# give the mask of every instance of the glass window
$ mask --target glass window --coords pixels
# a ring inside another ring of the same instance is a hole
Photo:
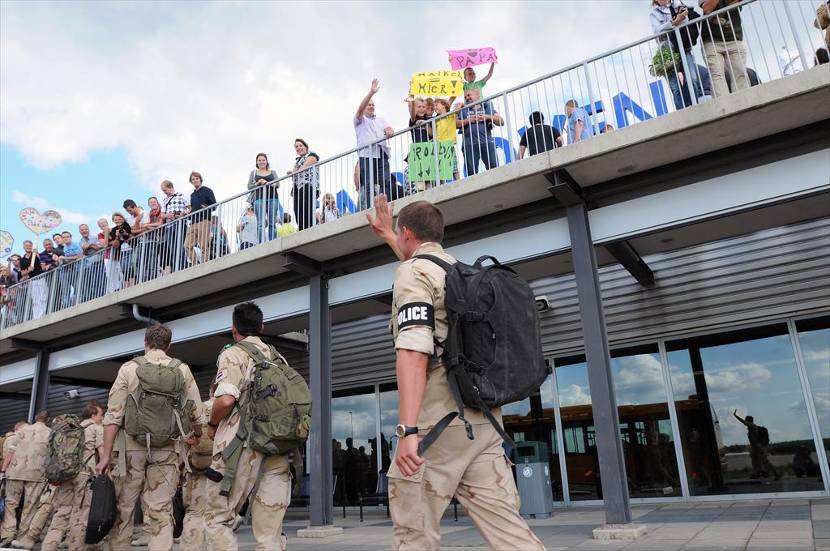
[[[797,373],[794,353],[785,323],[771,326],[683,340],[667,343],[668,358],[690,490],[692,495],[785,492],[823,489],[820,475],[805,476],[797,466],[815,461],[815,450],[804,399]]]
[[[377,481],[376,414],[376,404],[374,388],[364,388],[334,393],[332,405],[333,469],[337,478],[335,490],[335,503],[357,504],[358,495],[366,495],[375,493]]]
[[[381,471],[387,474],[392,459],[394,456],[394,450],[397,443],[397,436],[395,436],[395,428],[399,421],[398,414],[399,401],[397,388],[395,384],[381,385],[380,390],[381,439]]]
[[[680,495],[681,491],[665,388],[663,384],[661,363],[656,345],[612,351],[611,365],[618,409],[618,414],[630,494],[633,497],[658,497]],[[599,469],[587,368],[583,355],[556,360],[556,373],[559,389],[570,496],[572,500],[601,499]]]
[[[796,323],[801,350],[810,385],[823,443],[828,457],[830,457],[830,316],[818,319],[810,320],[803,320]],[[793,459],[795,475],[805,475],[818,476],[818,466],[813,457],[808,456],[802,448],[797,458]]]

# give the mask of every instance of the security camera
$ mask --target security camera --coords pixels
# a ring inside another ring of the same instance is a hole
[[[535,304],[538,312],[543,312],[551,309],[552,305],[547,297],[543,295],[535,297]]]
[[[79,398],[80,398],[80,393],[78,390],[74,389],[72,390],[66,391],[64,394],[65,399],[70,400],[75,400]]]

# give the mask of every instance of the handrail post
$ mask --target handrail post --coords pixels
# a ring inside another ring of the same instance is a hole
[[[505,124],[507,128],[507,144],[508,150],[505,154],[505,164],[509,164],[514,157],[514,152],[512,148],[513,128],[507,102],[507,92],[502,92],[502,99],[504,106],[504,110]]]
[[[438,142],[438,137],[436,132],[437,126],[435,118],[432,118],[431,123],[432,136],[433,140],[434,158],[434,164],[435,170],[434,174],[435,178],[435,186],[437,187],[440,181],[439,178],[440,167],[439,164],[439,152],[440,148]]]
[[[691,72],[687,62],[685,49],[683,51],[683,44],[679,29],[678,27],[674,27],[674,33],[677,41],[678,47],[681,51],[679,54],[685,77],[685,85],[690,92],[690,100],[692,105],[697,105],[697,94],[691,76]],[[678,79],[677,86],[682,86]],[[681,89],[681,99],[682,97],[682,87]]]
[[[598,135],[598,126],[596,120],[595,104],[594,103],[592,91],[592,84],[588,70],[588,65],[586,61],[582,63],[583,70],[585,77],[588,90],[588,97],[590,105],[591,112],[588,114],[591,118],[592,124],[592,129],[593,135]]]
[[[806,56],[800,40],[797,33],[797,29],[794,23],[789,4],[789,2],[782,2],[784,8],[786,17],[792,33],[800,58],[802,67],[807,67],[808,59]]]

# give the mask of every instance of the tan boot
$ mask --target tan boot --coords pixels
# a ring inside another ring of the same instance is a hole
[[[20,539],[16,539],[11,542],[11,547],[19,549],[25,549],[29,550],[34,549],[35,543],[29,536],[25,536]]]

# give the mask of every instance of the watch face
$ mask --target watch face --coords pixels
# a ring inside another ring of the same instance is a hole
[[[398,438],[402,438],[405,437],[405,426],[400,424],[396,426],[395,433]]]

